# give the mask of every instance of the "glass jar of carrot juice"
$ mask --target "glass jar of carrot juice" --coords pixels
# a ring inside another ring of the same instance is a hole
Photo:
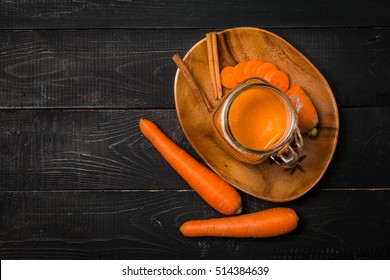
[[[213,116],[213,122],[217,131],[223,139],[227,147],[237,159],[250,164],[258,164],[270,157],[277,163],[286,168],[294,167],[298,162],[298,155],[291,145],[299,131],[297,127],[297,114],[295,109],[288,96],[283,92],[260,78],[251,78],[241,83],[229,93],[215,110]]]

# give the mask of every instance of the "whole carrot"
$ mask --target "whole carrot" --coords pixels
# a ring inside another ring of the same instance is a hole
[[[299,86],[295,85],[289,89],[286,93],[291,99],[294,105],[297,106],[297,102],[300,107],[298,114],[298,127],[302,133],[310,132],[315,129],[318,124],[319,120],[317,112],[311,100],[307,95],[305,91]]]
[[[296,228],[299,219],[295,211],[290,208],[277,207],[253,213],[236,216],[218,218],[214,218],[206,220],[194,220],[186,222],[180,227],[180,230],[184,236],[191,237],[211,236],[220,237],[236,237],[240,238],[251,237],[256,238],[271,237],[285,234],[290,232]]]
[[[177,145],[171,140],[158,128],[156,124],[149,120],[141,119],[139,124],[141,131],[144,135],[161,154],[165,159],[190,186],[213,208],[223,214],[229,215],[241,212],[241,198],[235,189],[221,178],[200,163]]]

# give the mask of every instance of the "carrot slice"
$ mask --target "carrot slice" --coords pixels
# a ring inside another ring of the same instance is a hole
[[[263,63],[256,71],[255,74],[257,77],[264,78],[267,73],[268,72],[275,69],[278,69],[276,65],[272,63],[266,62],[267,63]]]
[[[243,62],[239,62],[234,68],[233,73],[235,78],[238,83],[241,83],[245,78],[244,73],[244,69],[248,62],[246,61],[241,61]]]
[[[285,234],[290,232],[297,227],[299,218],[294,210],[290,208],[276,207],[253,213],[235,216],[218,218],[214,218],[206,220],[193,220],[185,222],[180,228],[180,230],[184,236],[191,237],[211,236],[222,237],[227,237],[248,238],[246,237],[258,238],[271,237]]]
[[[317,112],[311,100],[307,95],[305,91],[298,85],[293,85],[286,93],[290,98],[292,102],[298,109],[298,127],[302,133],[309,132],[317,126],[319,121]]]
[[[275,69],[270,71],[265,75],[264,79],[270,83],[271,84],[277,87],[283,91],[286,92],[289,88],[289,78],[286,72],[280,70]]]
[[[258,68],[263,64],[263,61],[259,60],[250,60],[245,66],[244,71],[244,75],[245,79],[252,78],[250,77],[255,77],[255,73]]]
[[[223,68],[221,72],[221,82],[224,87],[228,89],[230,89],[236,86],[238,83],[235,78],[234,75],[234,66],[227,66]]]

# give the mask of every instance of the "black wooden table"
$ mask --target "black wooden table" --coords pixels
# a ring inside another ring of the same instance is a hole
[[[371,1],[359,3],[355,1],[217,1],[1,1],[0,9],[0,259],[386,259],[390,257],[390,18],[385,1]],[[309,193],[294,201],[282,204],[266,202],[241,193],[245,212],[252,212],[276,206],[294,207],[300,217],[299,228],[290,234],[270,239],[184,238],[177,229],[185,220],[221,216],[202,201],[162,158],[139,131],[138,120],[143,117],[155,121],[167,135],[188,152],[200,160],[184,136],[176,115],[173,90],[176,67],[170,58],[177,52],[182,56],[208,32],[238,26],[250,26],[262,28],[281,36],[304,54],[325,76],[334,93],[340,113],[340,135],[335,155],[323,178]]]

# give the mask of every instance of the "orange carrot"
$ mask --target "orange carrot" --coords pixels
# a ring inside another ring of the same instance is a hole
[[[225,88],[230,89],[236,86],[238,83],[235,78],[234,75],[234,66],[227,66],[222,69],[220,77],[221,79],[221,83]]]
[[[161,131],[156,124],[149,120],[141,119],[139,124],[141,131],[144,135],[178,173],[208,204],[221,213],[228,215],[241,212],[241,198],[236,190],[230,185],[214,173],[204,166],[178,146]]]
[[[299,220],[295,211],[290,208],[277,207],[253,213],[236,216],[218,218],[214,218],[206,220],[194,220],[186,222],[180,227],[180,230],[184,236],[191,237],[209,236],[224,237],[237,237],[241,238],[248,237],[254,237],[258,238],[265,237],[271,237],[285,234],[294,230],[297,226]]]
[[[245,67],[248,62],[246,61],[241,61],[243,62],[239,62],[234,68],[233,73],[235,78],[238,83],[240,83],[245,80],[244,71]]]
[[[319,120],[317,112],[312,102],[303,89],[300,86],[296,85],[289,89],[286,93],[288,95],[295,106],[298,107],[298,127],[302,133],[313,131],[311,133],[314,137],[316,133],[316,128]]]
[[[264,80],[268,81],[271,84],[277,87],[283,91],[285,92],[288,90],[289,86],[289,78],[287,74],[284,71],[275,69],[268,72],[267,73],[264,77]]]
[[[249,62],[245,65],[244,70],[244,75],[245,79],[252,78],[250,77],[255,77],[255,73],[258,68],[263,64],[263,61],[254,59],[254,60],[247,61]]]
[[[267,63],[263,63],[256,71],[255,76],[262,78],[264,78],[267,73],[268,72],[275,69],[278,69],[276,65],[272,63],[266,62]]]

